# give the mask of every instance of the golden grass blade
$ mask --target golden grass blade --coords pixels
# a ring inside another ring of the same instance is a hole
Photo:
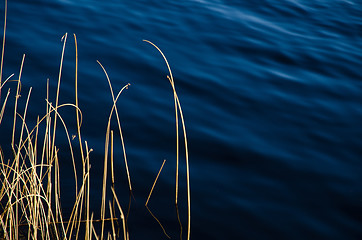
[[[75,47],[76,58],[75,63],[75,104],[77,108],[76,112],[77,128],[77,132],[79,141],[79,145],[81,153],[81,159],[85,159],[84,156],[83,150],[82,141],[80,130],[82,123],[82,119],[80,118],[78,108],[79,110],[78,95],[78,46],[77,41],[76,34],[73,34],[74,37]]]
[[[115,200],[117,204],[119,210],[121,214],[121,217],[123,226],[124,240],[127,240],[128,238],[128,232],[126,227],[126,223],[124,214],[119,202],[116,194],[114,190],[115,189],[111,187],[112,192]]]
[[[111,158],[111,186],[114,187],[114,166],[113,162],[114,158],[113,159],[114,153],[113,151],[114,147],[114,137],[113,130],[111,130],[111,147],[110,145],[111,151],[110,150]]]
[[[2,120],[6,105],[10,92],[10,90],[9,88],[3,104],[0,112],[0,125],[2,121]],[[1,92],[1,88],[0,90]]]
[[[100,65],[104,72],[108,81],[114,105],[117,121],[120,134],[120,135],[122,146],[124,157],[125,164],[128,180],[128,181],[130,192],[132,192],[132,187],[130,175],[128,165],[127,158],[126,154],[124,141],[123,137],[122,130],[119,117],[117,108],[116,106],[117,98],[114,98],[114,94],[111,82],[107,72],[101,63],[97,60],[97,63]],[[128,86],[130,86],[129,82],[125,87],[128,88]],[[122,88],[121,92],[123,90]]]
[[[96,239],[98,240],[98,238],[95,230],[93,224],[93,215],[94,215],[92,212],[90,220],[91,228],[91,232],[93,232]],[[91,234],[90,237],[91,240],[93,234]]]
[[[188,144],[187,138],[186,131],[185,123],[181,106],[180,102],[175,89],[174,82],[168,75],[168,78],[172,86],[174,93],[174,94],[176,97],[178,107],[180,114],[182,126],[184,137],[185,154],[186,162],[186,173],[187,187],[187,191],[188,211],[188,240],[190,237],[190,230],[191,224],[190,226],[191,216],[191,207],[190,180],[189,163]]]
[[[3,88],[6,83],[12,81],[18,81],[16,80],[10,80],[12,76],[13,77],[15,74],[14,73],[12,74],[3,82],[2,83],[0,86],[0,88]]]
[[[25,54],[24,53],[22,60],[20,69],[19,73],[19,77],[17,82],[18,82],[17,86],[15,102],[14,111],[14,118],[13,129],[12,140],[12,144],[14,144],[15,133],[16,125],[16,124],[17,106],[19,97],[20,97],[21,82],[21,78],[23,66],[25,58]]]
[[[161,228],[163,232],[166,236],[168,239],[172,239],[171,238],[167,233],[161,222],[159,220],[153,213],[149,208],[147,205],[145,206],[151,215],[157,222]]]
[[[176,97],[174,94],[174,100],[175,114],[176,134],[176,178],[175,197],[175,203],[177,206],[178,201],[179,175],[179,133],[178,128],[179,130],[178,123],[178,117],[177,104]],[[173,81],[173,77],[171,69],[167,59],[163,53],[158,46],[153,43],[152,42],[147,40],[143,40],[143,41],[148,43],[155,47],[161,54],[167,66],[169,73],[171,77],[172,83]]]
[[[80,223],[84,221],[80,220],[82,219],[83,209],[83,202],[85,197],[83,196],[85,195],[87,178],[89,177],[89,173],[84,173],[83,180],[81,188],[79,192],[80,196],[80,201],[76,204],[81,206],[78,207],[79,211],[78,209],[77,219],[75,221],[77,224],[77,231],[75,237],[77,239],[78,239],[80,228]]]
[[[111,134],[111,188],[114,188],[115,187],[114,170],[114,133],[112,129]],[[114,196],[112,202],[113,215],[115,215],[114,208],[115,210],[114,205],[115,207],[115,201]],[[113,222],[112,223],[113,225]]]
[[[91,239],[91,235],[90,218],[90,180],[90,174],[88,174],[86,192],[86,234],[85,239]],[[85,145],[87,154],[86,163],[87,161],[87,173],[90,173],[90,166],[89,159],[89,155],[92,150],[88,150],[88,146],[87,141],[85,141]]]
[[[69,218],[68,225],[66,230],[67,234],[69,231],[69,239],[71,239],[73,235],[73,231],[76,227],[77,233],[75,235],[76,240],[79,233],[79,225],[82,222],[81,219],[78,220],[79,217],[80,219],[81,213],[78,212],[81,211],[82,208],[83,207],[78,205],[82,203],[82,202],[86,186],[87,179],[89,175],[89,173],[88,173],[84,176],[83,181],[74,205],[73,208],[70,219]],[[79,224],[77,226],[75,226],[75,224]]]
[[[75,160],[72,146],[71,142],[71,138],[67,127],[65,122],[57,110],[65,106],[70,106],[74,107],[78,110],[79,108],[73,104],[63,104],[56,107],[58,108],[53,107],[50,103],[49,106],[51,110],[49,114],[54,111],[56,116],[59,118],[64,128],[68,142],[70,153],[73,165],[73,170],[75,175],[75,179],[77,177],[76,170]],[[41,121],[45,119],[45,117],[44,116],[41,120]],[[77,194],[77,190],[76,188],[76,192]],[[54,147],[54,142],[53,145]],[[77,181],[75,182],[77,183]],[[77,186],[77,184],[75,185]],[[33,133],[33,130],[32,131]]]
[[[22,145],[22,140],[24,132],[25,124],[26,126],[25,121],[29,102],[32,88],[30,88],[29,91],[24,110],[23,117],[22,125],[19,139],[19,143],[18,146]],[[14,236],[17,240],[19,235],[18,229],[19,219],[19,208],[18,201],[16,201],[15,204],[15,218],[14,231],[15,229]],[[20,152],[22,148],[20,147],[19,148],[15,155],[15,168],[16,172],[20,172],[20,160],[21,154]],[[14,178],[15,184],[15,199],[19,199],[18,195],[20,190],[19,180],[20,182],[19,175],[20,174],[16,174]]]
[[[58,222],[59,222],[59,216],[60,202],[59,204],[60,198],[60,192],[59,173],[59,169],[58,165],[59,165],[57,154],[57,153],[59,150],[59,149],[55,147],[54,166],[54,194],[55,212],[55,221]]]
[[[29,102],[32,89],[33,88],[30,88],[28,94],[28,96],[26,102],[25,109],[23,114],[23,118],[21,130],[19,140],[18,146],[22,146],[22,142],[23,142],[22,140],[24,132],[25,125],[25,121],[27,113],[28,106]],[[22,147],[20,147],[18,152],[17,155],[16,159],[18,159],[18,154],[20,154],[20,151]],[[14,127],[15,129],[15,126]]]
[[[167,160],[164,160],[158,173],[151,189],[148,197],[146,201],[145,206],[147,206],[152,193],[157,181],[160,174],[166,161]]]
[[[66,236],[66,233],[63,220],[61,209],[60,200],[60,189],[59,166],[58,153],[59,149],[55,148],[54,163],[54,167],[55,171],[54,172],[55,176],[54,177],[56,180],[54,186],[55,205],[56,222],[60,222],[61,226],[61,230],[63,231],[64,236]]]
[[[158,173],[152,187],[146,202],[145,205],[145,206],[151,215],[158,223],[162,229],[167,238],[171,239],[171,238],[167,233],[161,222],[159,220],[148,207],[148,203],[155,186],[159,176],[161,172],[166,161],[167,160],[164,160]]]
[[[112,108],[110,113],[109,116],[106,133],[105,146],[104,164],[103,181],[102,195],[101,212],[101,219],[105,219],[105,207],[106,187],[107,173],[108,161],[108,157],[109,151],[108,153],[109,144],[110,132],[111,132],[110,128],[111,120],[113,113],[113,112],[117,110],[116,105],[117,102],[120,95],[123,91],[125,89],[127,89],[130,84],[127,84],[119,91],[117,95],[114,99]],[[125,161],[126,163],[127,174],[129,183],[130,191],[132,190],[131,186],[130,177],[128,169],[127,161]],[[102,68],[106,76],[108,81],[110,82],[108,75],[105,69],[102,64],[98,61],[97,60],[98,63]],[[102,221],[101,234],[101,239],[103,239],[104,221]],[[124,145],[122,143],[123,147],[124,152],[125,150]]]
[[[51,156],[54,157],[54,148],[56,132],[57,122],[57,118],[58,116],[57,111],[59,102],[60,88],[62,72],[64,59],[65,49],[67,38],[67,33],[64,34],[61,40],[63,41],[63,46],[62,51],[60,64],[58,78],[57,91],[56,96],[55,109],[55,113],[53,126],[53,130],[52,149],[51,147],[52,151]],[[75,167],[72,169],[74,170],[75,188],[76,189],[75,194],[75,198],[77,195],[78,188],[77,177],[77,172]]]
[[[105,209],[106,191],[107,172],[108,164],[107,165],[108,155],[109,137],[109,128],[107,128],[106,138],[105,143],[105,151],[104,162],[103,181],[102,193],[101,212],[101,218],[102,222],[101,229],[101,235],[100,239],[103,240],[104,223],[105,215]]]
[[[188,149],[186,131],[185,124],[181,106],[179,99],[176,92],[173,76],[168,62],[167,59],[163,53],[160,48],[153,43],[147,40],[142,40],[150,44],[156,48],[162,56],[167,66],[169,73],[168,80],[169,80],[173,90],[174,96],[175,101],[177,102],[177,106],[180,114],[182,125],[184,137],[185,152],[186,164],[186,168],[187,188],[187,192],[188,212],[188,226],[187,239],[189,240],[190,238],[191,224],[191,201],[190,180],[189,164]],[[176,209],[177,207],[177,192],[176,194]],[[176,193],[178,190],[178,186],[176,186]],[[177,112],[176,115],[177,117]]]
[[[3,67],[4,56],[5,48],[6,31],[7,19],[7,0],[5,0],[4,13],[4,26],[3,33],[2,50],[1,56],[0,73],[0,86],[2,85],[1,82],[2,84]],[[1,97],[1,87],[0,89],[0,99]]]
[[[172,80],[173,78],[173,77],[171,69],[166,57],[165,56],[159,47],[150,41],[148,40],[143,40],[143,41],[148,43],[155,47],[159,52],[162,56],[166,64],[171,77]]]
[[[2,227],[3,234],[5,239],[8,240],[10,240],[7,230],[5,223],[4,223],[2,215],[0,215],[0,227]]]
[[[111,218],[110,222],[111,220],[112,231],[113,239],[116,239],[117,236],[116,235],[114,223],[113,218],[114,220],[113,211],[114,211],[112,207],[111,201],[109,201],[109,209]]]
[[[94,237],[98,240],[99,240],[98,236],[94,227],[93,224],[91,225],[93,234],[91,236],[94,234]],[[93,212],[91,218],[91,223],[94,222],[93,217]]]

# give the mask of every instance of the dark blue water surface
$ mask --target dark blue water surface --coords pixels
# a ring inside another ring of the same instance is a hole
[[[18,72],[23,52],[26,56],[23,73],[23,102],[29,88],[33,87],[28,119],[34,123],[38,114],[44,114],[47,78],[54,97],[62,47],[61,36],[68,33],[60,101],[64,103],[74,101],[74,47],[73,32],[77,35],[79,55],[79,83],[80,105],[84,116],[83,137],[94,150],[91,155],[94,192],[92,198],[95,203],[100,200],[100,194],[105,131],[112,100],[106,78],[96,60],[102,61],[117,92],[127,83],[132,84],[121,96],[118,105],[123,128],[134,194],[129,220],[130,239],[166,239],[158,225],[143,206],[163,159],[168,159],[150,202],[150,207],[159,218],[173,239],[178,239],[179,229],[174,208],[175,160],[175,131],[172,89],[166,77],[168,73],[166,66],[157,50],[141,40],[146,39],[157,44],[165,53],[170,63],[183,109],[188,133],[191,176],[192,239],[362,239],[362,2],[358,0],[268,0],[248,1],[196,0],[177,1],[65,0],[9,0],[4,77]],[[128,198],[127,183],[121,145],[117,142],[117,188],[123,207],[127,210]],[[71,162],[64,153],[63,160],[63,195],[71,196],[66,187],[74,185]],[[185,166],[184,160],[181,166],[180,212],[186,230],[186,215]],[[63,113],[68,120],[71,134],[75,134],[74,110]],[[4,120],[1,127],[11,126],[11,121]],[[67,149],[60,136],[58,146]],[[66,196],[63,205],[66,213],[68,204]]]

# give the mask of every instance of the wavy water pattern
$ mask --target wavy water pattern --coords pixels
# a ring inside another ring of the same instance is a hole
[[[312,1],[292,0],[225,1],[221,0],[149,1],[86,0],[28,1],[10,1],[7,46],[5,58],[5,75],[18,71],[22,53],[27,53],[23,76],[24,88],[34,86],[33,110],[29,117],[42,111],[46,79],[50,79],[51,88],[55,89],[61,49],[60,37],[66,32],[77,34],[79,46],[79,83],[80,105],[84,113],[84,137],[94,149],[93,158],[102,160],[103,142],[108,112],[111,107],[111,98],[105,78],[95,59],[100,60],[107,70],[117,90],[129,82],[132,86],[120,97],[119,106],[136,201],[132,209],[142,209],[154,177],[164,159],[168,160],[160,177],[158,187],[151,205],[173,238],[178,237],[178,225],[173,206],[173,194],[175,163],[175,134],[172,91],[166,78],[167,70],[159,54],[141,39],[147,39],[155,43],[164,51],[171,65],[185,116],[189,136],[192,198],[192,239],[362,239],[362,231],[362,5],[361,1],[325,0]],[[161,231],[146,212],[135,210],[129,223],[131,239],[160,238]],[[61,102],[74,100],[74,47],[69,39],[64,67]],[[126,181],[121,150],[118,155],[119,181]],[[119,191],[128,189],[126,182]],[[126,205],[127,195],[123,200]]]

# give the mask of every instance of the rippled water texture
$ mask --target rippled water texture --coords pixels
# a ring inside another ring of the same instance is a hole
[[[107,70],[116,90],[131,82],[131,87],[120,96],[119,105],[135,197],[129,219],[130,239],[163,239],[162,231],[143,206],[154,178],[163,160],[168,159],[150,203],[151,208],[164,224],[173,239],[178,239],[178,226],[173,204],[175,176],[175,133],[172,90],[166,77],[167,69],[159,53],[141,39],[147,39],[157,44],[167,56],[173,71],[187,126],[190,152],[192,203],[192,239],[362,239],[362,233],[362,37],[362,1],[325,0],[311,1],[298,0],[220,1],[215,0],[203,1],[115,1],[69,0],[47,1],[9,0],[8,26],[4,72],[6,76],[19,71],[22,54],[26,53],[23,81],[24,89],[34,87],[29,118],[34,118],[45,110],[45,79],[50,78],[50,88],[55,90],[62,44],[59,39],[65,32],[78,34],[80,106],[84,114],[83,137],[94,149],[92,171],[101,178],[101,166],[107,117],[112,103],[106,79],[96,60],[100,60]],[[74,45],[71,34],[68,39],[63,76],[61,102],[74,101]],[[117,166],[120,192],[125,193],[122,202],[126,209],[128,199],[127,184],[121,149],[119,147]],[[185,184],[181,184],[181,218],[186,222]],[[95,180],[93,199],[97,202],[99,185]],[[63,186],[73,185],[72,172],[63,176],[70,176]],[[181,164],[181,181],[185,182],[185,163]],[[2,127],[10,126],[12,122],[5,122]],[[64,166],[71,164],[64,160]]]

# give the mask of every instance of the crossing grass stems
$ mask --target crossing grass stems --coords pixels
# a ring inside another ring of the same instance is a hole
[[[90,197],[91,187],[90,183],[91,149],[87,142],[82,140],[81,129],[83,119],[78,100],[78,45],[76,35],[73,35],[75,48],[75,103],[59,104],[60,88],[63,67],[64,55],[68,34],[62,37],[63,47],[59,67],[58,81],[54,105],[49,96],[49,81],[47,81],[45,114],[41,117],[37,117],[35,127],[29,128],[27,114],[32,88],[26,93],[25,107],[22,112],[17,108],[20,100],[22,71],[25,59],[23,55],[18,75],[14,81],[14,74],[2,81],[5,45],[7,10],[7,0],[5,0],[4,26],[0,70],[0,122],[9,120],[4,118],[5,108],[11,99],[10,88],[4,93],[7,83],[11,81],[17,82],[14,105],[11,143],[12,157],[5,156],[0,146],[0,239],[116,239],[131,239],[127,226],[127,218],[117,196],[114,180],[113,153],[115,132],[111,127],[111,120],[116,118],[119,136],[121,140],[129,191],[132,196],[132,185],[120,120],[116,104],[122,92],[128,88],[130,84],[126,85],[115,95],[109,76],[104,66],[98,61],[99,66],[103,70],[109,85],[113,103],[109,116],[105,137],[103,183],[100,219],[95,219],[90,204]],[[180,239],[182,239],[182,226],[178,210],[179,172],[179,120],[181,120],[185,150],[187,197],[187,239],[190,239],[191,219],[191,207],[189,163],[185,122],[170,66],[163,52],[151,41],[143,40],[157,49],[162,56],[167,66],[169,73],[167,77],[172,88],[174,99],[176,127],[176,169],[175,202],[178,220],[180,224]],[[68,139],[69,151],[73,165],[75,190],[73,207],[69,217],[65,218],[60,204],[61,200],[59,153],[56,143],[56,135],[61,128],[65,133]],[[75,113],[77,132],[76,136],[70,136],[67,125],[59,112],[63,108],[73,108]],[[169,237],[161,223],[148,207],[148,203],[165,161],[164,161],[146,201],[145,206],[160,225],[166,236]],[[79,156],[75,154],[72,138],[77,138]],[[107,201],[107,193],[111,193],[111,200]],[[100,223],[101,227],[95,227],[94,223]],[[106,223],[110,224],[110,229],[105,227]]]

